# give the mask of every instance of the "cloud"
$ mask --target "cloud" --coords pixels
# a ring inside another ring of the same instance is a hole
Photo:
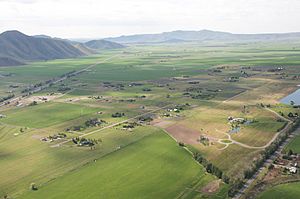
[[[296,0],[250,0],[232,0],[228,1],[220,0],[163,0],[165,1],[157,0],[84,0],[0,0],[0,31],[4,31],[8,29],[18,29],[23,30],[31,34],[37,34],[41,33],[65,37],[104,36],[151,32],[150,33],[180,29],[210,29],[244,33],[267,32],[279,32],[300,31],[298,23],[300,19],[300,1]]]
[[[0,3],[3,2],[15,3],[22,4],[32,4],[38,1],[39,0],[0,0]]]

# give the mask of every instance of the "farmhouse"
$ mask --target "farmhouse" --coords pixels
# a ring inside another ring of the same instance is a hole
[[[294,174],[297,173],[297,168],[295,167],[289,167],[286,169],[288,169],[290,173]]]
[[[246,119],[242,118],[236,118],[229,116],[228,119],[230,123],[242,123],[246,122]]]

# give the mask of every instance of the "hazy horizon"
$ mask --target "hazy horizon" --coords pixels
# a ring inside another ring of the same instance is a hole
[[[229,2],[225,2],[221,0],[206,0],[202,1],[190,0],[185,1],[171,0],[162,1],[156,0],[149,1],[141,0],[135,0],[123,1],[119,0],[103,1],[90,0],[86,1],[56,0],[0,0],[0,32],[11,30],[18,30],[29,35],[36,35],[45,34],[53,37],[70,38],[101,38],[137,34],[149,34],[173,31],[178,30],[202,30],[204,29],[242,34],[300,32],[300,27],[298,23],[300,16],[300,1],[294,0],[288,0],[284,1],[278,0],[271,1],[263,0],[254,0],[250,2],[245,0],[233,0]]]

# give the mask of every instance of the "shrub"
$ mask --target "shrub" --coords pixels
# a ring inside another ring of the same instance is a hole
[[[30,103],[29,106],[34,106],[38,104],[36,101],[34,101]]]
[[[185,145],[183,142],[179,142],[178,145],[182,147],[186,146]]]
[[[30,190],[34,190],[32,191],[38,190],[38,189],[35,183],[31,183],[30,186]]]

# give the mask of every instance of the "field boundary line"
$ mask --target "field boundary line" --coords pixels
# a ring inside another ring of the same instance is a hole
[[[94,67],[99,64],[105,63],[105,62],[114,58],[115,57],[120,56],[120,54],[118,54],[110,57],[106,58],[105,59],[92,64],[84,68],[74,72],[74,73],[71,74],[75,76]],[[68,79],[68,76],[63,76],[65,77],[60,77],[59,79],[55,80],[52,82],[41,86],[36,88],[30,92],[34,93],[38,92],[46,88],[50,87],[51,84],[55,84],[67,79]],[[16,96],[13,98],[8,100],[1,103],[0,106],[1,107],[5,106],[9,101],[9,104],[17,100],[20,100],[29,96],[22,97],[22,95],[18,95],[20,96]]]
[[[82,135],[78,136],[80,138],[88,136],[99,132],[105,130],[119,125],[132,120],[145,115],[156,112],[157,111],[164,109],[170,106],[175,105],[173,104],[168,104],[168,105],[155,109],[151,111],[145,112],[147,113],[140,114],[136,116],[132,117],[122,121],[115,123],[112,124],[101,128],[90,132]],[[57,144],[51,145],[51,147],[57,147],[69,142],[73,140],[71,139],[67,139],[69,140],[66,140],[62,142]]]

